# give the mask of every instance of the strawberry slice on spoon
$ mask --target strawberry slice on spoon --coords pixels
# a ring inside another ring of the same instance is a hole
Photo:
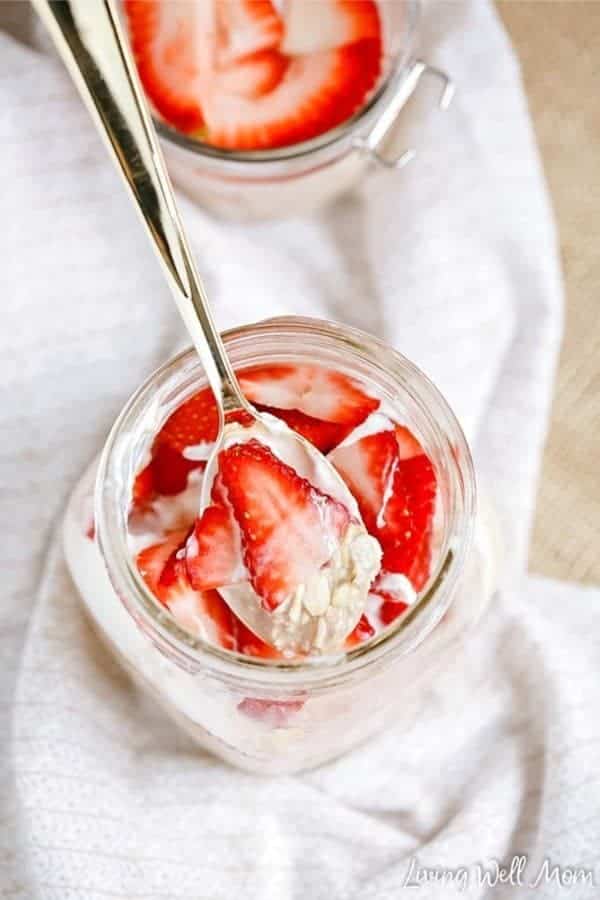
[[[218,458],[219,474],[240,533],[243,553],[249,584],[222,588],[222,593],[228,604],[253,632],[272,635],[269,642],[280,651],[303,652],[340,646],[361,616],[369,586],[378,570],[381,552],[378,545],[352,517],[344,504],[319,490],[257,440],[252,439],[223,449]]]
[[[238,444],[220,453],[219,470],[235,517],[242,533],[245,561],[252,584],[267,610],[273,611],[301,585],[307,584],[331,557],[331,548],[339,544],[350,523],[350,515],[345,507],[298,476],[292,468],[277,458],[267,447],[253,439],[244,444]]]

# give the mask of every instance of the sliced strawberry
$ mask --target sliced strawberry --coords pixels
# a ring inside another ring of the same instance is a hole
[[[235,617],[218,592],[214,590],[200,591],[194,590],[188,579],[185,558],[185,548],[189,533],[187,529],[174,532],[164,541],[146,548],[138,554],[137,563],[140,573],[159,601],[167,607],[180,625],[194,635],[200,634],[210,641],[226,649],[236,650]]]
[[[379,400],[369,396],[350,378],[343,374],[321,366],[281,364],[269,366],[258,366],[245,369],[238,373],[240,384],[248,399],[257,404],[280,410],[297,410],[311,417],[329,422],[355,427],[366,419],[368,415],[379,407]]]
[[[258,404],[257,408],[282,420],[294,431],[302,436],[323,453],[327,454],[337,446],[351,432],[352,426],[345,425],[314,418],[294,409],[279,409]]]
[[[428,576],[431,550],[431,532],[436,493],[436,476],[432,463],[426,455],[422,454],[399,461],[394,474],[393,490],[383,512],[384,523],[377,533],[384,551],[382,564],[386,571],[407,574],[416,590],[421,589]]]
[[[256,366],[240,373],[242,387],[259,407],[283,419],[291,428],[304,436],[323,452],[328,452],[345,438],[351,429],[360,423],[379,405],[379,401],[365,394],[352,380],[341,374],[320,366]],[[204,467],[204,461],[189,459],[183,454],[191,447],[204,444],[207,455],[218,434],[218,414],[212,390],[205,388],[188,399],[171,414],[159,432],[153,444],[151,463],[139,473],[134,486],[133,506],[141,507],[156,494],[170,496],[185,490],[190,471]],[[228,414],[227,420],[246,424],[252,421],[246,413]]]
[[[304,705],[305,700],[285,700],[279,701],[254,698],[245,698],[238,706],[238,710],[251,718],[256,719],[274,728],[282,727],[288,724],[290,720]]]
[[[257,98],[273,90],[280,82],[288,65],[287,57],[275,50],[268,50],[260,51],[237,62],[219,70],[216,76],[217,91],[249,98]]]
[[[173,569],[173,574],[168,584],[161,585],[161,592],[165,604],[179,625],[195,636],[201,636],[206,640],[227,650],[235,650],[234,625],[234,618],[233,614],[217,590],[196,591],[192,588],[187,577],[184,563],[180,559]]]
[[[381,593],[382,601],[379,611],[379,615],[381,620],[384,625],[387,625],[396,620],[408,607],[407,603],[403,601],[394,599],[392,595],[387,594],[385,592]]]
[[[424,452],[420,443],[408,428],[402,425],[395,425],[395,434],[398,445],[400,460],[408,459],[421,454]]]
[[[169,560],[180,549],[184,546],[189,533],[189,529],[181,529],[172,532],[162,542],[154,544],[146,548],[139,553],[136,561],[139,572],[151,591],[163,602],[162,598],[159,594],[161,578]]]
[[[285,0],[285,32],[281,47],[283,52],[293,55],[311,53],[322,50],[326,50],[365,39],[381,39],[381,23],[376,3],[372,0],[320,0],[320,2],[306,2],[306,0]]]
[[[430,575],[432,558],[432,523],[430,522],[422,538],[418,549],[412,562],[408,576],[415,590],[419,591],[423,589]]]
[[[233,445],[219,454],[219,468],[234,514],[241,531],[244,559],[253,588],[261,598],[266,609],[273,610],[302,583],[307,583],[331,557],[333,550],[348,527],[351,516],[343,505],[314,487],[278,458],[266,447],[254,439],[245,443]]]
[[[193,532],[186,544],[186,560],[188,576],[193,587],[197,590],[205,590],[227,586],[243,579],[245,575],[241,560],[237,527],[233,519],[230,509],[223,505],[211,505],[206,508],[203,513],[196,521]]]
[[[154,470],[151,462],[138,473],[135,479],[132,492],[132,503],[135,508],[143,508],[155,495]]]
[[[194,395],[182,404],[170,415],[157,436],[155,445],[166,445],[175,450],[182,452],[188,447],[203,443],[212,443],[216,440],[219,424],[218,414],[214,396],[210,388],[205,388]]]
[[[217,31],[217,61],[220,66],[226,66],[239,61],[257,53],[277,47],[283,35],[284,25],[271,0],[217,0],[216,5]]]
[[[403,426],[396,426],[394,430],[387,430],[366,436],[351,444],[338,447],[329,454],[329,458],[356,498],[366,529],[380,541],[383,551],[383,567],[389,572],[406,574],[417,591],[427,582],[431,561],[431,534],[436,492],[436,479],[434,467],[415,437]]]
[[[236,618],[217,590],[201,592],[201,611],[214,625],[213,639],[225,649],[232,650],[237,649],[235,634],[235,626]],[[174,615],[177,613],[170,605]]]
[[[85,532],[86,536],[89,540],[94,541],[96,532],[95,525],[95,520],[93,516]]]
[[[199,86],[203,73],[202,62],[206,54],[206,37],[209,27],[203,20],[211,4],[172,0],[124,0],[124,7],[127,18],[133,53],[136,59],[139,75],[147,95],[158,112],[170,123],[183,132],[191,132],[204,125],[200,100],[201,94]]]
[[[188,576],[189,561],[185,557],[186,549],[192,537],[188,528],[171,532],[166,539],[145,549],[138,554],[137,563],[140,573],[155,596],[167,607],[181,626],[196,635],[201,634],[219,646],[249,656],[271,659],[281,659],[281,653],[260,639],[231,611],[217,590],[194,590]]]
[[[184,133],[200,132],[213,145],[234,149],[265,149],[305,141],[344,122],[360,107],[375,84],[381,68],[382,46],[379,18],[374,0],[326,0],[322,3],[291,2],[287,25],[285,53],[280,46],[285,27],[271,0],[178,0],[124,0],[132,46],[142,83],[151,102],[164,119]]]
[[[200,444],[211,445],[218,435],[218,413],[211,389],[207,388],[194,395],[175,410],[169,417],[157,435],[152,448],[152,459],[149,465],[149,474],[144,469],[138,476],[138,480],[143,476],[147,483],[152,482],[152,488],[156,493],[169,496],[179,493],[186,488],[189,474],[192,470],[205,467],[204,461],[188,459],[183,454],[187,448]]]
[[[227,149],[250,150],[265,149],[288,145],[308,140],[333,128],[349,119],[359,108],[377,81],[381,64],[381,45],[379,40],[371,39],[303,56],[292,56],[282,78],[273,90],[256,98],[246,97],[216,89],[208,90],[203,98],[203,112],[212,145]]]
[[[153,451],[153,458],[150,464],[152,472],[153,486],[157,493],[166,496],[176,495],[184,490],[187,486],[189,473],[194,470],[205,466],[205,462],[198,460],[190,460],[184,457],[182,453],[165,444],[158,444]]]
[[[357,501],[362,518],[370,533],[378,535],[378,522],[398,461],[398,448],[393,430],[386,430],[369,435],[353,443],[336,448],[328,457],[344,480]]]
[[[346,640],[346,647],[351,648],[364,642],[374,636],[375,632],[374,628],[365,614],[363,614],[353,631]]]

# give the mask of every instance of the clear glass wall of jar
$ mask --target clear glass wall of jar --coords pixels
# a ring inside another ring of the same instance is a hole
[[[383,632],[353,650],[315,661],[285,662],[249,658],[214,647],[182,630],[145,586],[127,548],[127,519],[132,482],[160,425],[177,406],[206,384],[200,364],[191,350],[160,368],[129,401],[109,436],[100,461],[85,476],[71,500],[64,530],[67,560],[93,622],[129,671],[198,743],[236,766],[267,774],[300,771],[336,757],[391,723],[409,723],[417,710],[423,709],[432,680],[465,641],[465,634],[486,606],[494,585],[488,540],[478,538],[475,526],[475,480],[470,454],[460,427],[442,396],[418,369],[388,346],[353,328],[309,319],[285,318],[236,329],[225,335],[226,347],[236,367],[270,362],[311,362],[335,368],[370,385],[418,437],[437,469],[439,535],[430,579],[414,605]],[[93,509],[95,520],[95,540],[88,533]]]
[[[310,141],[272,150],[242,152],[224,151],[175,131],[158,118],[156,123],[169,171],[175,183],[200,205],[219,216],[242,220],[287,217],[308,212],[324,205],[359,182],[369,166],[397,167],[412,159],[413,151],[405,150],[392,159],[383,156],[378,149],[392,131],[400,111],[425,75],[431,75],[441,82],[441,107],[448,106],[453,87],[444,73],[414,57],[419,15],[419,0],[385,0],[380,5],[385,49],[384,64],[380,82],[369,101],[356,115],[342,125]]]

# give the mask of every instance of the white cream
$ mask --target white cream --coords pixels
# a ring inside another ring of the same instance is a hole
[[[198,444],[192,445],[185,448],[182,455],[187,459],[191,461],[200,461],[204,462],[208,461],[214,446],[214,442],[199,442]]]
[[[377,590],[388,592],[400,601],[404,602],[408,605],[412,605],[417,598],[417,594],[410,580],[404,575],[400,573],[393,573],[385,572],[377,581],[376,586]]]
[[[392,420],[388,416],[381,412],[381,408],[372,413],[345,438],[335,449],[351,446],[366,437],[385,431],[394,430],[395,425]]]

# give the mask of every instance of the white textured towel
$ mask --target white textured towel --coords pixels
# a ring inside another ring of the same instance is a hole
[[[59,63],[0,34],[0,156],[2,229],[0,375],[0,480],[2,491],[0,650],[0,896],[41,900],[177,900],[228,900],[242,896],[278,900],[398,900],[400,896],[492,898],[593,898],[600,894],[600,593],[524,575],[529,528],[561,329],[561,288],[555,232],[514,57],[492,6],[482,0],[428,6],[424,24],[422,53],[454,74],[458,89],[455,105],[428,130],[419,160],[404,172],[378,175],[332,209],[311,219],[247,227],[215,223],[185,202],[183,211],[222,326],[281,312],[315,314],[348,321],[380,334],[422,366],[446,393],[473,441],[479,468],[492,488],[507,537],[506,587],[443,682],[456,702],[441,704],[441,685],[431,684],[431,702],[402,741],[392,728],[345,758],[300,777],[265,780],[233,770],[195,749],[120,672],[88,628],[53,535],[67,496],[128,394],[182,339],[181,327],[145,238],[90,121]],[[493,858],[514,864],[507,883],[494,885]],[[435,885],[425,867],[455,868]],[[569,888],[569,868],[591,870]],[[518,854],[528,854],[520,873]]]

